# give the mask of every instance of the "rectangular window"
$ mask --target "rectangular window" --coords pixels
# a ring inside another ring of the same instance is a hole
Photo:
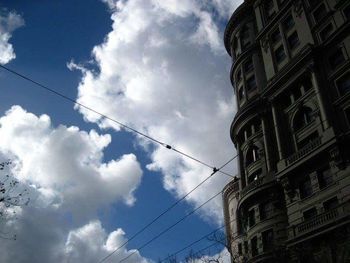
[[[277,28],[276,30],[271,33],[271,40],[272,44],[276,44],[281,38],[281,34],[279,29]]]
[[[267,0],[266,2],[265,0],[265,4],[264,7],[267,20],[271,19],[272,17],[275,13],[274,7],[274,3],[273,0]]]
[[[281,46],[276,49],[275,52],[275,57],[278,64],[282,62],[285,59],[286,55],[282,44]]]
[[[350,72],[348,72],[337,81],[337,86],[340,94],[343,95],[349,92],[350,92]]]
[[[251,209],[248,214],[249,222],[249,227],[251,227],[255,225],[255,209]]]
[[[262,236],[263,248],[264,252],[266,252],[272,250],[274,246],[274,239],[273,230],[272,229],[262,232]]]
[[[322,41],[325,41],[332,33],[334,28],[332,23],[329,23],[327,26],[320,31],[320,37]]]
[[[296,48],[298,46],[299,46],[300,43],[297,32],[296,31],[294,32],[289,36],[287,40],[288,40],[289,48],[292,50]]]
[[[334,197],[330,199],[323,203],[323,206],[326,212],[327,211],[334,209],[338,206],[339,203],[337,197]]]
[[[270,202],[266,202],[261,204],[260,203],[259,209],[260,215],[260,219],[262,220],[270,218],[273,216],[274,207],[272,203]]]
[[[244,71],[245,75],[246,74],[252,71],[254,68],[253,64],[252,59],[249,59],[246,63],[245,61],[244,68],[245,73]]]
[[[258,254],[257,239],[256,235],[255,237],[251,239],[252,255],[253,256],[259,255]]]
[[[350,5],[349,5],[345,7],[343,11],[344,14],[346,19],[349,20],[350,20]]]
[[[329,63],[331,67],[332,70],[334,70],[339,66],[345,62],[345,58],[343,52],[341,48],[338,48],[329,58]]]
[[[291,14],[282,22],[283,24],[283,28],[286,32],[293,28],[295,24],[294,20],[292,15]]]
[[[317,171],[317,176],[320,189],[323,189],[329,185],[333,183],[333,178],[331,170],[329,166],[326,167]]]
[[[307,175],[305,179],[299,183],[299,186],[300,198],[303,199],[311,195],[312,194],[312,190],[311,181],[308,175]]]
[[[313,15],[315,23],[319,23],[327,14],[327,10],[325,5],[323,2],[313,13]]]
[[[246,84],[247,88],[247,92],[250,92],[256,89],[257,85],[256,87],[256,82],[254,74],[253,76],[247,79]]]
[[[304,221],[305,220],[307,220],[317,215],[317,211],[315,207],[314,207],[310,209],[305,211],[306,212],[303,212]]]
[[[248,254],[249,250],[248,243],[248,241],[244,241],[244,248],[245,254]]]

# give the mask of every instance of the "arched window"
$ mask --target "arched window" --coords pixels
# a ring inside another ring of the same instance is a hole
[[[246,157],[246,164],[245,162],[246,166],[247,166],[256,161],[260,159],[258,152],[258,150],[259,150],[257,146],[254,145],[250,147],[247,152]]]
[[[296,115],[294,119],[293,126],[294,130],[296,130],[296,131],[304,127],[308,124],[314,120],[313,112],[311,108],[307,107],[302,107],[298,112]]]

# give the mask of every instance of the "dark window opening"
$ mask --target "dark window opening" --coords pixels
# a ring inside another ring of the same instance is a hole
[[[248,254],[249,250],[248,243],[247,241],[244,241],[244,248],[245,254]]]
[[[249,59],[246,63],[245,61],[244,68],[245,74],[246,74],[252,71],[254,68],[253,64],[252,59]]]
[[[349,127],[350,125],[350,107],[345,109],[345,114],[348,124]]]
[[[250,92],[256,89],[257,87],[256,83],[255,76],[253,76],[249,78],[246,83],[248,93],[249,92]]]
[[[310,7],[314,7],[315,6],[319,3],[321,2],[318,0],[308,0],[309,6]]]
[[[266,203],[261,203],[259,207],[260,216],[260,220],[264,220],[272,217],[273,216],[274,208],[273,204],[270,202],[264,202]]]
[[[299,183],[299,186],[300,198],[303,199],[312,195],[312,190],[311,181],[308,175],[304,178],[304,180]]]
[[[346,19],[349,20],[350,20],[350,5],[349,5],[345,7],[343,11]]]
[[[314,115],[312,110],[308,107],[303,107],[303,108],[299,110],[294,119],[294,122],[293,127],[295,131],[297,131],[306,126],[314,120]]]
[[[249,227],[250,227],[254,226],[256,222],[255,221],[255,209],[253,209],[248,212],[249,223]]]
[[[292,91],[292,92],[294,99],[294,100],[298,100],[302,95],[301,90],[298,84]]]
[[[285,59],[286,55],[282,44],[281,46],[276,49],[275,52],[275,56],[277,63],[280,63]]]
[[[291,50],[295,49],[298,45],[299,46],[300,43],[297,32],[296,31],[294,32],[288,37],[288,41],[289,47]]]
[[[255,237],[251,239],[252,255],[253,256],[259,255],[258,254],[257,239],[257,237]]]
[[[247,152],[246,157],[246,166],[248,166],[252,163],[258,160],[259,160],[258,147],[257,148],[254,144],[254,146],[250,147]]]
[[[306,212],[303,212],[304,221],[305,220],[307,220],[317,215],[317,211],[315,207],[314,207],[310,209],[305,211]]]
[[[240,242],[238,245],[238,255],[242,255],[242,245]]]
[[[241,32],[241,41],[242,49],[246,49],[251,43],[250,38],[249,28],[245,26],[245,28],[244,26]]]
[[[325,28],[320,31],[320,37],[322,41],[326,40],[332,33],[334,28],[333,29],[333,24],[331,23],[329,23]]]
[[[349,92],[350,92],[350,73],[348,72],[337,81],[337,86],[340,94],[343,95]]]
[[[326,212],[327,211],[334,209],[338,206],[339,203],[337,197],[334,197],[330,199],[323,203],[323,206]]]
[[[262,232],[262,236],[263,248],[264,252],[266,252],[272,250],[274,246],[274,239],[273,230],[272,229]]]
[[[274,8],[274,4],[273,0],[269,0],[265,1],[264,7],[267,20],[271,19],[272,17],[273,15],[274,17],[275,12]]]
[[[276,44],[276,42],[277,42],[281,39],[281,35],[279,29],[276,29],[273,33],[272,31],[271,38],[272,44]]]
[[[294,20],[291,14],[283,21],[283,29],[286,31],[290,31],[288,30],[292,29],[295,24]]]
[[[329,166],[326,167],[322,169],[317,171],[317,176],[320,189],[323,189],[329,185],[333,183],[333,178],[331,170]]]
[[[305,92],[309,91],[312,87],[312,82],[310,77],[305,77],[302,83]]]
[[[335,69],[339,66],[345,62],[345,58],[341,48],[339,49],[337,49],[329,58],[329,63],[331,67],[331,69]]]
[[[248,178],[248,184],[251,183],[256,180],[260,178],[262,173],[262,170],[260,169],[251,174]]]
[[[327,11],[326,7],[324,3],[323,3],[313,12],[313,16],[316,23],[318,23],[327,15]]]

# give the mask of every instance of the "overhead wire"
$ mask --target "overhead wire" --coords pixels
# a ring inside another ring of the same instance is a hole
[[[99,261],[99,263],[102,263],[127,244],[134,239],[140,234],[146,230],[146,229],[152,225],[163,216],[171,210],[177,205],[184,200],[192,193],[196,190],[207,181],[215,174],[235,159],[239,155],[235,155],[221,166],[217,169],[213,169],[213,172],[202,181],[180,198],[177,200],[156,217],[148,223],[133,235],[127,240],[121,244],[121,245],[111,252],[106,256]]]
[[[48,91],[85,109],[94,113],[121,126],[125,129],[130,131],[153,142],[162,146],[169,150],[171,150],[185,157],[214,170],[217,169],[215,166],[210,165],[206,162],[202,161],[195,157],[175,148],[174,147],[155,138],[128,125],[117,120],[86,105],[81,103],[74,99],[49,87],[38,82],[29,77],[26,76],[16,71],[5,66],[0,64],[0,67],[13,74],[17,76],[34,84],[39,87]],[[230,177],[234,178],[234,176],[224,171],[219,172]]]

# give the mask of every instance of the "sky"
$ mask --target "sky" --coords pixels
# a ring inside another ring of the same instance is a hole
[[[213,166],[219,167],[235,156],[235,150],[229,136],[229,129],[236,109],[233,91],[229,80],[230,58],[224,49],[223,33],[229,17],[241,0],[87,0],[81,1],[53,0],[0,0],[0,63],[75,100],[79,103],[133,128]],[[111,253],[161,213],[211,174],[211,169],[128,130],[104,117],[63,99],[0,68],[0,158],[13,160],[9,173],[20,182],[21,187],[29,190],[31,199],[29,205],[16,208],[16,216],[0,221],[0,232],[3,237],[16,236],[16,240],[0,238],[0,262],[98,262]],[[216,173],[182,202],[108,258],[105,262],[117,262],[132,254],[125,262],[156,262],[223,225],[222,200],[220,195],[150,244],[140,249],[148,241],[222,190],[232,178],[221,173]],[[229,262],[227,251],[216,245],[206,256],[223,255],[223,262]],[[236,159],[222,170],[229,174],[236,175]],[[205,240],[191,248],[195,251],[211,244]],[[178,255],[178,260],[183,260],[188,250]]]

